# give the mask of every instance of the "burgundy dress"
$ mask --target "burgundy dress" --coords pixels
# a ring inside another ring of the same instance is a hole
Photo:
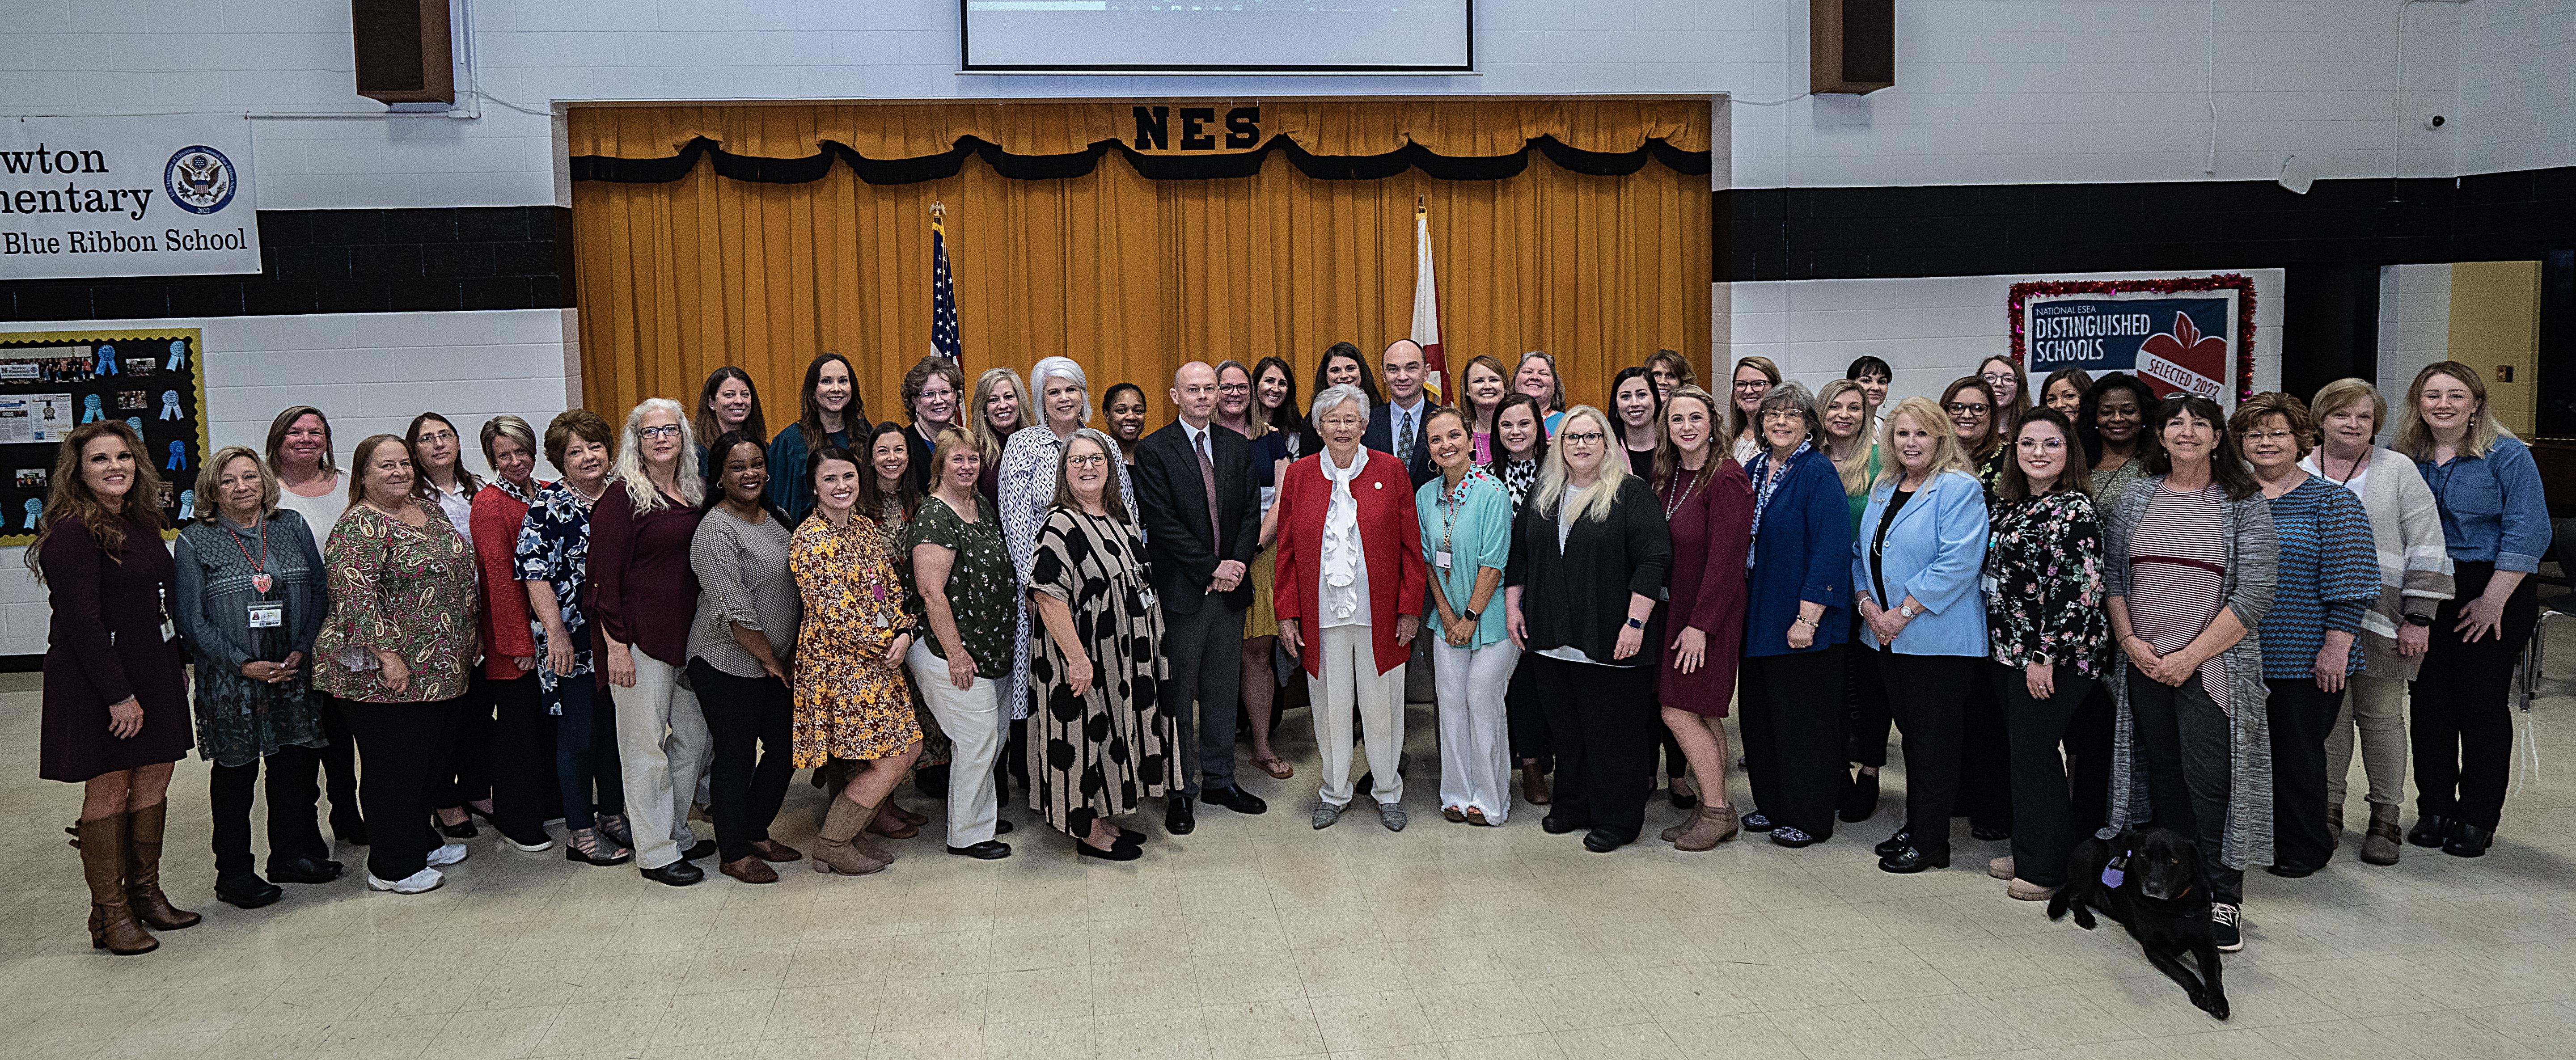
[[[1675,497],[1691,475],[1676,468],[1673,482],[1659,494],[1667,510],[1673,553],[1665,627],[1667,637],[1676,637],[1685,626],[1700,629],[1706,636],[1705,660],[1696,671],[1685,675],[1677,669],[1678,652],[1664,651],[1658,686],[1660,704],[1708,717],[1725,717],[1734,691],[1746,609],[1746,554],[1750,546],[1754,497],[1751,484],[1742,466],[1731,458],[1717,457],[1720,465],[1684,497]]]
[[[163,605],[174,579],[174,563],[157,532],[130,525],[117,563],[108,558],[83,522],[67,518],[46,539],[40,558],[52,611],[42,702],[40,776],[53,781],[81,782],[106,773],[179,760],[192,747],[191,715],[178,643],[162,639]],[[131,696],[139,700],[145,718],[140,733],[120,741],[109,733],[109,705]]]

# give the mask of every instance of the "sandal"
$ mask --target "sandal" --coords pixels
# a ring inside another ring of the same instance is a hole
[[[598,832],[619,846],[631,848],[633,844],[632,834],[627,821],[622,814],[601,814],[596,816],[595,825]]]
[[[1454,823],[1464,823],[1467,819],[1465,815],[1458,807],[1452,806],[1443,807],[1442,814],[1445,820]]]
[[[597,828],[569,831],[565,849],[566,859],[596,866],[612,866],[626,863],[632,856],[632,851],[605,839]]]
[[[1293,778],[1295,774],[1294,769],[1279,758],[1274,756],[1267,758],[1256,758],[1253,763],[1275,779],[1284,780]]]
[[[1484,827],[1492,827],[1492,823],[1486,817],[1480,809],[1471,807],[1464,811],[1464,816],[1468,824]]]

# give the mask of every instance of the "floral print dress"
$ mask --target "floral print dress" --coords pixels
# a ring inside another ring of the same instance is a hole
[[[788,561],[804,606],[794,671],[792,741],[795,768],[820,768],[830,759],[873,760],[891,757],[922,738],[899,660],[886,657],[897,637],[918,631],[918,617],[907,606],[907,595],[877,522],[855,512],[838,528],[818,511],[791,536]]]
[[[351,702],[428,703],[458,698],[467,692],[469,669],[479,650],[477,572],[471,546],[436,504],[411,502],[426,518],[416,527],[367,503],[352,505],[342,516],[322,552],[331,604],[315,646],[315,688]],[[407,687],[398,692],[386,687],[374,650],[388,650],[403,660],[410,674]]]
[[[535,668],[542,700],[550,714],[562,714],[558,687],[561,681],[575,677],[588,678],[592,673],[591,640],[579,600],[586,585],[592,501],[566,483],[560,482],[538,489],[523,520],[514,551],[519,580],[548,582],[556,598],[559,616],[567,634],[574,661],[571,674],[558,676],[545,662],[550,647],[544,626],[531,609],[530,624],[538,664]]]
[[[1993,514],[1984,571],[1984,587],[1992,659],[2015,670],[2036,663],[2069,666],[2087,678],[2103,678],[2110,636],[2102,583],[2102,541],[2096,507],[2084,492],[2064,491],[2001,505]]]

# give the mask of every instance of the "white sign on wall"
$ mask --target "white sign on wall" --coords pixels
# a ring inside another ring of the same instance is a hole
[[[51,278],[257,273],[260,266],[249,122],[242,116],[181,115],[128,117],[0,119],[0,280]]]

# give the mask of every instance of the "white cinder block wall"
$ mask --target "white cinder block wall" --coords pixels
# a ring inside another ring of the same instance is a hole
[[[2425,366],[2449,358],[2449,318],[2452,272],[2450,264],[2395,265],[2381,269],[2377,386],[2391,405],[2390,424],[2383,425],[2382,441],[2393,437],[2394,422],[2413,377]]]

